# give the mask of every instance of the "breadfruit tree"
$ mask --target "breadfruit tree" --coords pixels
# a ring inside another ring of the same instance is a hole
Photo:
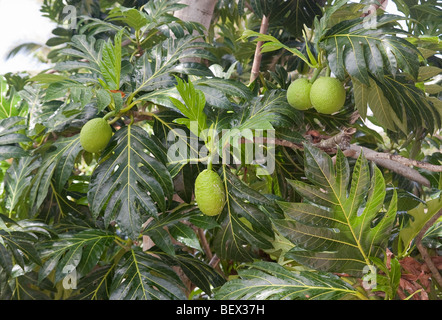
[[[23,44],[11,51],[29,50],[49,66],[37,74],[25,70],[0,76],[0,299],[440,299],[442,294],[441,221],[442,154],[441,149],[441,10],[436,1],[394,0],[400,15],[385,12],[387,1],[299,0],[278,1],[250,0],[187,1],[169,0],[72,1],[44,0],[40,12],[57,24],[46,44]]]

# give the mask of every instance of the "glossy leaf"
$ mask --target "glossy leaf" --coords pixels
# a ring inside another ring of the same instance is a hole
[[[36,247],[36,244],[40,241],[50,236],[44,226],[40,223],[22,219],[20,223],[10,222],[7,218],[6,222],[11,225],[11,230],[6,230],[0,229],[0,274],[5,273],[9,276],[13,274],[16,276],[27,271],[27,266],[33,264],[42,265],[42,260],[39,252]]]
[[[385,251],[388,239],[384,236],[392,229],[396,214],[397,197],[395,191],[391,200],[388,210],[383,211],[384,200],[386,192],[384,179],[379,169],[373,165],[371,175],[368,161],[361,155],[358,159],[350,176],[349,164],[342,152],[338,151],[335,166],[327,154],[305,143],[305,175],[310,183],[296,180],[289,181],[292,186],[304,199],[304,203],[277,202],[286,215],[286,219],[278,219],[274,220],[275,227],[281,234],[295,244],[294,248],[289,251],[286,256],[317,270],[348,273],[354,275],[361,275],[364,267],[370,264],[370,256],[376,257]]]
[[[70,298],[72,300],[107,300],[109,297],[109,287],[111,283],[113,274],[113,270],[115,265],[111,264],[107,264],[109,265],[99,266],[95,268],[89,273],[83,277],[77,278],[76,289],[73,294]]]
[[[166,167],[166,157],[165,150],[153,136],[149,136],[145,130],[137,126],[130,125],[119,130],[113,137],[106,151],[102,156],[102,160],[92,174],[88,197],[92,214],[96,217],[104,213],[104,221],[106,226],[113,220],[120,226],[123,232],[133,239],[137,238],[141,232],[142,224],[150,217],[156,218],[159,211],[164,211],[173,194],[173,187],[171,177]]]
[[[42,282],[38,283],[37,278],[37,273],[34,271],[30,271],[25,273],[18,270],[16,270],[15,274],[12,280],[8,282],[3,282],[0,289],[0,299],[3,300],[49,300],[52,298],[46,293],[53,293],[54,289],[53,284],[49,279],[46,279]],[[0,277],[1,280],[1,274]]]
[[[200,288],[209,295],[212,294],[212,288],[217,288],[225,283],[225,279],[215,270],[205,262],[183,251],[179,250],[175,256],[170,256],[159,253],[160,258],[170,265],[174,265],[179,266],[187,277],[199,288]]]
[[[366,85],[369,85],[369,73],[373,74],[376,78],[381,79],[386,71],[389,75],[396,75],[399,69],[410,74],[413,78],[417,79],[419,68],[418,57],[419,53],[417,49],[404,39],[394,35],[402,31],[389,26],[401,17],[389,15],[382,15],[373,22],[374,26],[367,25],[369,22],[367,18],[359,18],[339,23],[328,30],[320,40],[319,46],[325,50],[328,62],[332,72],[341,80],[344,80],[347,73],[353,78]]]
[[[29,196],[30,198],[31,211],[34,215],[40,207],[47,195],[48,191],[53,183],[56,190],[60,190],[64,187],[70,176],[74,167],[76,158],[78,154],[82,149],[80,142],[79,135],[65,138],[60,138],[52,145],[47,145],[48,149],[42,156],[42,163],[32,180],[32,185]],[[51,179],[55,176],[54,183]]]
[[[238,270],[239,278],[229,281],[217,290],[215,294],[215,299],[224,300],[327,300],[337,300],[347,296],[355,295],[355,290],[349,286],[346,282],[334,275],[329,273],[310,271],[293,272],[276,263],[259,261],[243,269]]]
[[[56,68],[59,70],[68,70],[72,68],[75,69],[82,67],[86,68],[96,73],[100,73],[100,65],[102,58],[102,52],[104,45],[104,40],[96,40],[93,36],[80,35],[76,35],[71,38],[70,48],[65,48],[60,51],[67,56],[81,59],[87,61],[87,63],[74,61],[61,62],[57,63]]]
[[[270,219],[266,213],[260,209],[259,205],[265,205],[272,206],[272,202],[240,181],[237,177],[227,170],[223,170],[223,179],[226,186],[227,202],[223,211],[217,218],[220,228],[215,229],[214,240],[214,249],[220,258],[225,259],[231,259],[237,261],[251,261],[255,255],[254,248],[270,249],[272,245],[269,239],[273,237],[273,231],[271,227]]]
[[[288,104],[285,91],[276,90],[272,90],[267,92],[262,96],[251,99],[232,111],[230,110],[222,112],[218,118],[217,127],[218,130],[227,129],[236,129],[242,132],[242,130],[255,129],[269,130],[282,127],[289,127],[293,125],[298,125],[302,120],[303,115]]]
[[[295,37],[302,36],[302,32],[305,24],[307,27],[311,27],[316,16],[321,16],[322,14],[321,6],[323,5],[323,1],[319,0],[291,0],[287,1],[261,0],[251,0],[250,4],[255,14],[260,17],[265,16],[271,16],[270,21],[270,28],[274,27],[281,28],[281,26],[287,31],[293,34]]]
[[[115,273],[110,290],[110,300],[181,300],[185,299],[182,283],[171,267],[152,255],[144,252],[137,248],[133,248],[124,254],[116,268]]]
[[[42,255],[46,260],[39,272],[39,281],[45,279],[55,269],[55,282],[59,282],[70,273],[75,270],[78,278],[87,275],[98,263],[102,254],[114,240],[115,236],[106,232],[96,229],[90,229],[82,231],[70,233],[60,234],[59,238],[43,243],[41,249]]]
[[[8,213],[11,217],[13,212],[15,213],[19,212],[18,216],[23,216],[20,212],[26,212],[27,207],[26,204],[26,198],[29,193],[33,176],[33,172],[42,164],[37,160],[31,157],[26,157],[14,161],[11,166],[7,171],[4,180],[6,193],[5,194],[5,206],[8,211]]]
[[[187,50],[208,46],[202,42],[196,41],[201,37],[188,35],[178,39],[169,39],[153,47],[151,51],[145,53],[139,58],[135,67],[136,81],[136,88],[135,93],[142,92],[149,92],[174,85],[174,80],[173,73],[195,74],[211,76],[212,74],[208,68],[199,63],[192,62],[180,62],[180,60],[186,57]],[[137,98],[139,99],[149,101],[150,93]],[[201,56],[193,51],[192,57],[197,58]],[[201,58],[206,58],[206,54]]]
[[[21,158],[29,154],[21,147],[19,143],[27,143],[31,141],[31,139],[21,132],[27,126],[23,124],[24,118],[16,116],[10,117],[4,119],[0,119],[0,161],[11,158]]]

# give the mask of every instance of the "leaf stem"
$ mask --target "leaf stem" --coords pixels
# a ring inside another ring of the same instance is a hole
[[[102,118],[105,120],[107,120],[111,117],[115,115],[116,111],[114,110],[109,112]]]
[[[109,121],[108,122],[109,125],[111,125],[117,121],[122,117],[118,115],[119,116],[113,117],[115,118]]]
[[[106,120],[112,116],[116,115],[115,116],[115,118],[110,121],[108,121],[109,126],[110,125],[114,123],[120,119],[123,114],[131,110],[139,101],[135,101],[125,108],[121,109],[117,115],[115,110],[110,112],[103,117]],[[133,121],[133,116],[132,119]]]
[[[208,170],[212,170],[212,156],[211,154],[208,158],[207,168]]]
[[[310,83],[314,83],[319,76],[324,67],[325,66],[321,66],[317,68],[316,68],[310,80],[309,79]]]
[[[119,113],[122,114],[131,110],[139,101],[137,100],[133,102],[128,105],[127,107],[120,110]]]

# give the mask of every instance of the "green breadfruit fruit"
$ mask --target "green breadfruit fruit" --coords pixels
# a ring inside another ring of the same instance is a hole
[[[309,109],[312,105],[310,98],[310,92],[312,85],[307,78],[298,78],[290,84],[287,90],[287,100],[289,104],[293,107],[298,110],[305,110]]]
[[[224,207],[225,203],[225,194],[223,186],[223,182],[217,173],[209,169],[204,169],[198,176],[195,182],[195,198],[198,206],[201,212],[209,216],[213,216],[217,215],[221,213]]]
[[[345,89],[342,84],[338,79],[330,77],[322,77],[315,80],[313,84],[310,91],[310,99],[313,106],[319,113],[327,114],[331,114],[340,110],[341,110],[344,105],[346,97],[346,93]]]
[[[98,153],[102,151],[106,147],[110,140],[112,136],[112,130],[110,126],[105,119],[101,118],[95,118],[88,121],[82,128],[80,134],[80,142],[84,150],[85,150],[91,153]]]

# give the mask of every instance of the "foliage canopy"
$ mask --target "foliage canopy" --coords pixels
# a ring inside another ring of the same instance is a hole
[[[11,51],[42,49],[39,57],[48,63],[48,70],[36,74],[28,71],[0,76],[0,299],[409,299],[440,299],[442,290],[435,274],[441,266],[441,199],[442,177],[441,130],[442,125],[440,36],[441,10],[435,1],[393,0],[402,16],[389,14],[375,1],[308,1],[218,0],[209,30],[196,21],[184,21],[173,14],[184,7],[178,0],[70,1],[45,0],[40,12],[58,24],[46,45],[24,44]],[[291,108],[286,95],[290,83],[301,77],[313,81],[320,76],[334,76],[345,86],[346,98],[343,109],[331,115]],[[220,176],[227,202],[218,216],[205,216],[194,199],[195,177],[208,167]],[[82,149],[79,132],[85,123],[94,118],[104,118],[112,126],[113,136],[103,152],[91,154]],[[75,6],[78,18],[74,29],[65,25],[63,9],[67,4]],[[375,273],[376,287],[366,287],[367,267]],[[259,76],[249,81],[259,55]],[[410,280],[414,270],[423,271],[417,280]]]

